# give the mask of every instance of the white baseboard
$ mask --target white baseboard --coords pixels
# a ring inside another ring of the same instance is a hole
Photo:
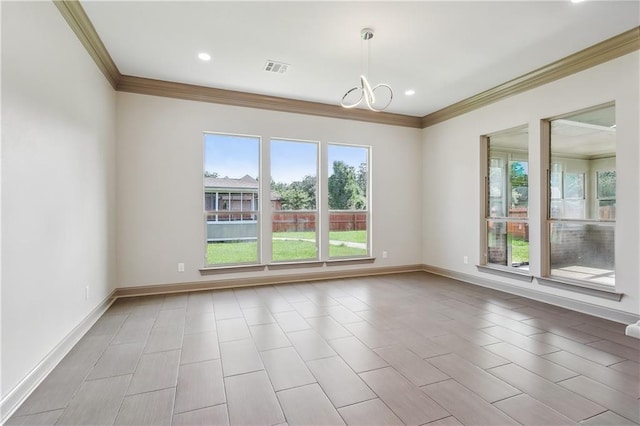
[[[561,307],[575,311],[625,324],[630,324],[635,323],[640,320],[640,315],[626,312],[560,296],[543,292],[533,289],[516,286],[486,278],[428,265],[423,265],[423,271],[443,276],[476,285],[486,287]]]
[[[636,322],[638,323],[628,325],[626,328],[625,333],[628,336],[640,339],[640,321]]]
[[[58,364],[104,313],[115,300],[114,291],[95,308],[37,365],[0,401],[0,410],[1,416],[0,423],[4,424],[9,418],[36,388]]]

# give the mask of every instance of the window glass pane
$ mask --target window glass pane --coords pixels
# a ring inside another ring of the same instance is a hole
[[[604,211],[600,207],[607,207],[607,203],[603,204],[599,201],[615,199],[615,162],[616,143],[615,110],[614,105],[582,112],[551,122],[551,174],[550,179],[551,218],[596,220],[614,215],[614,210]],[[563,200],[561,208],[554,208],[554,200]]]
[[[488,137],[488,187],[485,195],[488,203],[488,209],[486,227],[486,264],[528,270],[529,266],[529,240],[527,219],[528,215],[528,198],[529,194],[528,179],[529,172],[528,153],[528,129],[524,126],[494,134]]]
[[[280,261],[313,260],[318,258],[317,243],[317,177],[318,143],[280,140],[272,140],[270,145],[271,151],[271,186],[273,211],[272,218],[272,261]]]
[[[614,234],[616,228],[612,225],[576,223],[563,223],[552,223],[550,229],[550,247],[551,275],[564,278],[583,280],[593,283],[615,285],[614,258],[615,241]]]
[[[608,171],[601,171],[597,172],[597,187],[598,209],[598,219],[613,220],[616,216],[616,172],[610,170]]]
[[[508,266],[524,270],[529,270],[529,231],[528,224],[524,222],[487,221],[487,244],[488,246],[487,259],[488,264],[492,264],[504,266]]]
[[[258,263],[258,235],[259,203],[258,205],[259,153],[260,139],[255,137],[215,134],[204,134],[204,200],[207,248],[205,255],[206,265],[212,265],[246,263]]]
[[[528,131],[526,127],[521,127],[493,135],[488,138],[488,156],[489,160],[487,197],[489,205],[488,217],[519,217],[526,218],[528,214]]]
[[[328,202],[330,211],[329,216],[329,258],[368,256],[368,243],[367,239],[369,215],[368,211],[369,175],[369,147],[328,144]]]
[[[596,284],[615,285],[614,263],[615,225],[598,220],[615,220],[616,192],[616,135],[615,106],[611,105],[579,112],[551,122],[550,148],[551,158],[550,210],[549,237],[550,274],[557,277],[574,279]],[[562,173],[562,185],[552,177],[554,173]],[[561,194],[557,189],[560,185],[563,190]]]

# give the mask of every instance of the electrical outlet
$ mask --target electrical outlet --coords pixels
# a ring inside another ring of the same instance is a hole
[[[386,259],[387,257],[388,259],[388,253],[387,251],[383,251],[382,253],[382,257]]]
[[[88,300],[89,296],[89,286],[86,286],[85,289],[85,300]]]
[[[463,259],[464,264],[468,264],[468,256],[464,256]]]
[[[177,264],[177,271],[180,272],[184,272],[185,270],[185,264],[181,262]]]

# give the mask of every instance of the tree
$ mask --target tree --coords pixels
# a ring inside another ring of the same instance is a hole
[[[366,198],[367,189],[368,171],[368,167],[367,162],[362,162],[359,166],[357,174],[357,182],[360,189],[362,195]]]
[[[290,186],[280,194],[282,205],[283,210],[300,210],[309,209],[311,201],[309,198],[308,193],[303,190],[299,187]]]
[[[211,178],[215,178],[219,177],[219,174],[216,172],[210,172],[205,170],[204,173],[204,177]]]
[[[333,173],[329,178],[328,184],[329,200],[329,208],[333,210],[352,210],[361,209],[366,206],[365,198],[357,181],[355,168],[346,164],[341,161],[334,161],[333,166]]]

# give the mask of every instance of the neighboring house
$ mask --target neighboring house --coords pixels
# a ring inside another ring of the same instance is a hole
[[[255,240],[257,236],[257,212],[259,208],[259,181],[246,174],[243,178],[213,177],[204,177],[204,184],[205,188],[204,195],[204,208],[207,218],[207,242],[215,242]],[[270,197],[273,210],[282,208],[280,195],[275,192],[271,192]]]
[[[259,210],[259,201],[258,196],[259,188],[259,184],[257,180],[246,174],[243,178],[236,178],[204,177],[205,195],[205,210],[208,214],[208,221],[233,221],[256,220],[255,215],[250,213],[244,214],[239,212],[254,212]],[[271,192],[270,197],[273,211],[281,209],[281,199],[279,194],[275,192]]]

